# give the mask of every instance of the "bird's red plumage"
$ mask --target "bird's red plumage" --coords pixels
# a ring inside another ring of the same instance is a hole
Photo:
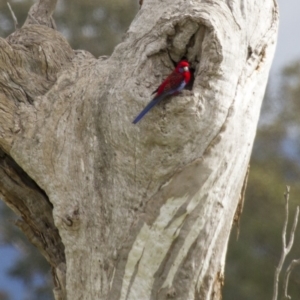
[[[189,67],[189,63],[186,61],[180,61],[177,65],[175,69],[163,82],[159,87],[156,95],[159,95],[164,92],[168,92],[176,89],[184,80],[186,84],[189,82],[190,78],[191,75],[189,71],[185,71],[181,72],[181,69],[182,71],[184,67]]]

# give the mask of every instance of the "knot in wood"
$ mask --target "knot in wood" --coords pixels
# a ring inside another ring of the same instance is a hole
[[[74,207],[71,213],[65,215],[63,219],[64,225],[65,223],[68,227],[72,227],[72,230],[77,230],[79,226],[80,222],[80,214],[78,206],[77,206],[75,207]]]

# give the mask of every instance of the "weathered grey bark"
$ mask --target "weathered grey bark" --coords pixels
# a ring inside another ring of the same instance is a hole
[[[261,104],[275,47],[278,23],[278,14],[276,1],[223,1],[145,0],[125,38],[109,58],[96,59],[84,51],[73,51],[63,37],[55,30],[51,14],[57,1],[41,0],[34,8],[24,26],[6,39],[0,39],[0,119],[1,171],[0,188],[1,196],[20,217],[19,225],[45,256],[53,267],[56,287],[55,292],[56,299],[220,299],[228,238],[250,156]],[[151,93],[172,68],[167,49],[175,61],[186,55],[196,71],[192,91],[186,91],[154,109],[136,126],[130,122],[150,99]]]

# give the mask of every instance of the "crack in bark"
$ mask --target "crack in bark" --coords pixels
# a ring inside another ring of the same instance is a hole
[[[0,150],[0,193],[3,199],[6,203],[15,213],[21,217],[16,224],[25,234],[28,238],[40,251],[49,263],[54,267],[55,267],[62,262],[65,262],[64,247],[61,241],[57,228],[55,227],[52,215],[52,209],[53,207],[46,194],[17,164],[12,158]]]
[[[138,272],[139,264],[143,256],[144,250],[144,248],[140,257],[135,266],[135,268],[130,280],[130,281],[127,292],[126,297],[125,299],[127,300],[129,296],[131,289],[132,286],[134,282],[134,280]]]

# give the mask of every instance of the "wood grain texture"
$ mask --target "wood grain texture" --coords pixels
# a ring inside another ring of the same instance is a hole
[[[37,25],[28,24],[5,40],[1,38],[0,109],[0,145],[6,156],[13,160],[37,187],[36,203],[40,203],[48,209],[33,209],[34,204],[21,200],[28,198],[28,187],[19,190],[12,196],[7,196],[13,183],[0,181],[2,197],[22,218],[20,225],[29,236],[33,235],[30,219],[34,220],[39,232],[47,235],[41,220],[52,214],[64,248],[64,255],[41,250],[57,268],[55,277],[60,279],[55,295],[59,299],[220,299],[228,238],[250,157],[262,100],[276,43],[278,22],[277,4],[273,1],[168,1],[146,0],[122,41],[110,57],[96,58],[84,51],[73,51],[62,36],[49,23]],[[177,61],[185,54],[195,69],[195,80],[191,91],[186,91],[155,108],[136,126],[131,123],[134,117],[149,100],[152,92],[173,67],[167,52]],[[57,249],[61,249],[60,239],[56,238]]]

